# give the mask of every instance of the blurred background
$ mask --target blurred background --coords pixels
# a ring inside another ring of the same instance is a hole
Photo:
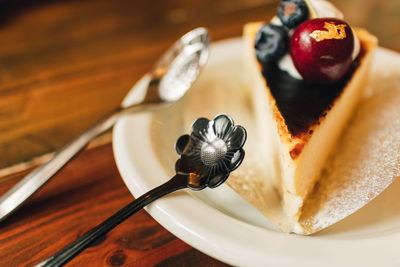
[[[205,26],[209,28],[214,41],[240,36],[243,24],[249,21],[268,20],[275,14],[278,0],[166,0],[158,1],[120,0],[48,1],[0,0],[0,169],[31,160],[36,157],[53,151],[66,143],[119,104],[132,85],[147,71],[162,52],[181,35],[194,27]],[[346,20],[352,25],[364,27],[377,36],[381,46],[400,52],[400,0],[332,0],[334,4],[344,12]]]

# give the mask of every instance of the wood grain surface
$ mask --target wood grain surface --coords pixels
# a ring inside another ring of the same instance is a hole
[[[134,199],[123,183],[119,175],[114,162],[111,145],[106,144],[88,150],[74,160],[18,211],[0,225],[0,266],[32,266],[52,255],[120,209]],[[142,210],[121,224],[93,246],[85,250],[66,266],[225,266],[225,265],[194,249],[168,232],[146,213]],[[0,195],[4,192],[30,170],[5,177],[0,183]]]
[[[39,1],[17,0],[13,1],[0,1],[0,169],[55,150],[66,143],[118,105],[131,87],[151,66],[158,57],[173,41],[189,30],[199,26],[209,27],[213,41],[221,39],[240,36],[245,22],[260,20],[269,20],[276,12],[277,0],[193,0],[133,1],[129,0]],[[333,2],[344,11],[349,23],[365,27],[379,36],[381,45],[400,51],[400,0],[356,0],[352,1],[338,0]]]
[[[200,26],[210,27],[214,38],[219,39],[240,35],[242,25],[247,20],[264,18],[268,12],[258,6],[245,8],[246,12],[238,12],[243,4],[236,4],[238,15],[230,7],[230,1],[157,1],[141,1],[120,0],[116,1],[67,1],[45,2],[37,6],[32,6],[6,19],[0,29],[0,109],[0,168],[11,165],[54,150],[60,147],[118,105],[131,87],[152,65],[165,49],[183,34],[193,28]]]
[[[213,41],[240,36],[244,23],[249,21],[268,20],[275,14],[278,0],[159,0],[151,1],[129,0],[84,0],[80,1],[18,0],[0,0],[0,194],[2,194],[31,170],[33,166],[47,159],[46,153],[52,152],[65,144],[118,105],[134,83],[149,69],[162,52],[184,33],[198,26],[209,27]],[[32,266],[48,257],[134,199],[120,179],[113,159],[109,132],[98,145],[94,145],[74,160],[16,213],[0,224],[0,266]],[[196,250],[173,236],[148,215],[145,211],[141,211],[120,225],[94,246],[87,249],[67,265],[72,266],[220,266],[225,265]],[[379,37],[380,45],[400,52],[400,0],[332,0],[345,13],[347,21],[353,25],[364,27]]]

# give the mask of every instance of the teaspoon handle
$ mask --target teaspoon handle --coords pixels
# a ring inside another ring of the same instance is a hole
[[[66,247],[36,266],[45,266],[50,267],[62,266],[87,247],[94,241],[108,232],[132,215],[153,201],[161,197],[180,189],[186,188],[188,185],[188,175],[177,174],[167,182],[159,186],[144,194],[120,210],[97,226],[87,232],[81,237]]]
[[[25,177],[1,197],[0,198],[0,222],[13,212],[24,202],[56,174],[60,170],[79,152],[85,148],[90,141],[113,126],[123,110],[122,108],[118,108],[99,121],[78,137],[62,148],[55,152],[51,159],[46,163],[38,167]]]

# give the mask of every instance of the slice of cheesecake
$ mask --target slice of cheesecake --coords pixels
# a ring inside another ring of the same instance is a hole
[[[377,39],[366,31],[361,29],[355,29],[355,33],[360,41],[360,52],[347,74],[337,82],[327,85],[320,85],[308,84],[301,80],[297,80],[276,66],[261,66],[255,55],[254,42],[255,36],[263,23],[247,23],[244,28],[244,39],[246,43],[245,64],[245,70],[253,98],[254,112],[260,140],[260,148],[268,160],[268,175],[279,192],[282,198],[282,202],[285,212],[293,222],[297,222],[301,213],[301,209],[305,200],[319,180],[325,164],[345,126],[349,122],[362,95],[367,81],[374,50],[377,45]],[[301,233],[300,229],[294,231]]]

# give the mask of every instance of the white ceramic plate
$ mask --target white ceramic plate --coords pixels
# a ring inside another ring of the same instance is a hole
[[[400,266],[400,256],[398,247],[400,240],[400,183],[398,178],[390,187],[368,205],[342,221],[312,236],[303,236],[281,233],[262,215],[226,185],[213,190],[204,190],[200,192],[184,191],[172,194],[151,204],[146,208],[152,217],[180,239],[203,252],[226,263],[238,266]],[[182,134],[189,131],[183,123],[184,103],[190,101],[190,93],[183,101],[166,110],[159,116],[166,120],[154,119],[155,114],[141,114],[123,118],[115,126],[113,134],[113,148],[118,167],[124,181],[131,192],[136,197],[161,184],[171,177],[177,156],[174,156],[174,141]],[[241,72],[241,53],[243,46],[241,38],[219,42],[213,45],[209,62],[195,87],[206,86],[214,89],[219,86],[237,88],[243,83]],[[382,72],[388,66],[400,66],[400,55],[379,47],[373,65],[373,73]],[[160,157],[160,150],[169,151],[171,158]],[[226,96],[213,92],[212,96],[220,97],[220,101],[226,101]],[[133,96],[127,96],[126,103],[131,100]],[[200,109],[204,102],[193,108]],[[153,140],[161,137],[162,142]],[[229,71],[229,78],[223,76]]]

